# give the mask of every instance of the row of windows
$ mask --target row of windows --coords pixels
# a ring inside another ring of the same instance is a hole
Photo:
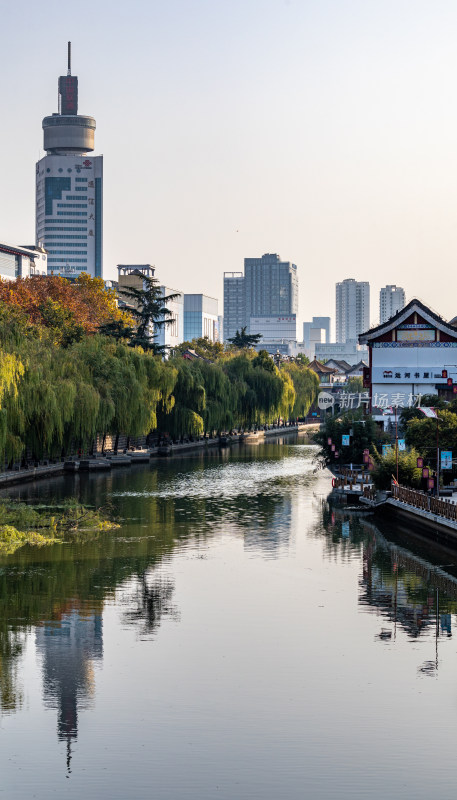
[[[61,250],[48,250],[49,254],[54,255],[59,255],[63,256],[72,255],[87,255],[87,251],[83,251]]]
[[[75,188],[74,186],[74,191],[78,191],[82,192],[83,191],[87,191],[87,186],[76,186]]]
[[[88,178],[76,177],[75,180],[77,182],[85,182],[87,183]]]
[[[86,216],[87,218],[87,212],[73,212],[61,211],[57,211],[57,216],[61,215],[62,216]]]
[[[57,203],[57,207],[60,208],[87,208],[87,204],[81,203]],[[80,198],[75,198],[78,199]]]
[[[54,226],[45,227],[45,232],[52,231],[83,231],[87,232],[87,227],[74,227]],[[47,222],[62,222],[59,220],[47,220]]]
[[[53,263],[61,263],[66,260],[62,258],[48,258],[48,264]],[[71,260],[72,263],[87,263],[87,259],[85,258],[80,259],[76,258],[77,259],[73,258]]]
[[[69,247],[88,248],[88,241],[79,243],[80,242],[73,242],[61,240],[57,242],[52,242],[46,243],[48,247],[66,247],[71,248]],[[87,253],[83,253],[84,255]]]
[[[46,240],[55,239],[60,239],[58,240],[67,239],[78,239],[87,240],[87,235],[78,234],[76,235],[72,235],[68,234],[64,235],[58,234],[53,234],[46,236]],[[76,242],[74,246],[83,246],[81,245],[76,245]]]
[[[67,200],[87,200],[87,196],[72,196],[70,195],[65,198]],[[86,191],[86,188],[84,187],[77,187],[78,190],[82,191]]]

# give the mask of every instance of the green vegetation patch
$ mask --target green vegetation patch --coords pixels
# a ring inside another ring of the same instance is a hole
[[[35,506],[13,501],[0,501],[0,554],[5,555],[11,554],[24,545],[41,546],[63,542],[68,539],[75,540],[91,539],[99,533],[120,527],[117,523],[104,518],[102,509],[95,509],[79,504],[69,502],[62,505],[48,506],[39,505]]]

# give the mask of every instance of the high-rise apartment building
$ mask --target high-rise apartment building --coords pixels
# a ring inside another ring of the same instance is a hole
[[[380,290],[380,324],[382,324],[393,316],[405,306],[405,292],[403,288],[395,285],[388,285]]]
[[[223,333],[225,341],[234,337],[237,331],[247,325],[246,320],[245,285],[244,273],[240,272],[224,272],[224,329]]]
[[[368,282],[358,282],[353,279],[346,279],[336,285],[336,339],[337,343],[344,343],[348,341],[357,341],[359,334],[365,331],[369,328],[370,320],[370,288]]]
[[[58,87],[59,111],[43,119],[44,145],[47,154],[36,164],[36,241],[48,251],[48,273],[76,276],[84,271],[92,276],[102,276],[103,266],[103,156],[88,156],[94,149],[94,134],[96,125],[94,117],[78,115],[78,78],[71,75],[71,51],[69,42],[67,75],[59,78]]]
[[[260,258],[244,258],[244,275],[240,272],[224,273],[224,340],[226,341],[234,336],[237,330],[246,327],[249,333],[257,333],[261,329],[270,332],[275,340],[284,339],[283,330],[285,322],[288,332],[287,340],[296,338],[296,317],[298,309],[298,278],[296,265],[289,262],[283,262],[277,254],[265,254]],[[293,332],[289,331],[291,323],[295,326]]]

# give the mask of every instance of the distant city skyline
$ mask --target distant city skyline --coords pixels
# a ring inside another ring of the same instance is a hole
[[[375,296],[386,283],[404,285],[407,299],[416,294],[448,319],[456,315],[455,291],[442,292],[442,282],[429,281],[431,268],[452,281],[457,243],[457,152],[457,111],[451,102],[457,65],[457,7],[448,0],[436,5],[406,2],[367,4],[357,0],[313,3],[237,0],[228,5],[172,0],[166,4],[136,0],[127,5],[80,2],[77,19],[70,5],[43,19],[41,6],[25,1],[6,7],[2,20],[4,62],[12,67],[0,74],[0,97],[13,126],[3,126],[0,136],[3,151],[0,240],[15,243],[34,241],[34,201],[33,166],[42,156],[41,116],[55,107],[56,82],[69,38],[73,43],[73,66],[80,79],[80,109],[97,117],[97,152],[105,154],[104,231],[104,277],[115,278],[116,263],[155,263],[161,282],[188,292],[199,290],[222,300],[223,272],[241,270],[244,259],[265,252],[287,253],[300,267],[299,323],[316,314],[334,316],[334,284],[347,276],[369,281]],[[287,43],[279,60],[266,56],[279,42]],[[19,30],[22,56],[16,58]],[[82,29],[78,19],[91,19]]]

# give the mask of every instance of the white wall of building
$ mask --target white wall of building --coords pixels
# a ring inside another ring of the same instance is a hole
[[[339,343],[344,343],[348,341],[357,341],[359,334],[367,330],[370,324],[370,288],[368,282],[358,282],[353,279],[347,279],[342,282],[336,284],[336,341]]]
[[[403,288],[395,285],[388,285],[380,289],[380,324],[382,324],[393,316],[405,306],[405,292]]]
[[[184,294],[168,287],[159,286],[163,297],[170,295],[177,294],[176,298],[167,302],[166,307],[172,312],[171,322],[161,327],[157,328],[157,333],[156,340],[157,344],[171,348],[175,347],[184,341]]]
[[[65,155],[47,155],[36,164],[36,242],[43,245],[48,252],[48,273],[66,275],[77,275],[84,271],[92,276],[102,276],[103,256],[102,226],[103,214],[103,157],[71,154]]]
[[[368,348],[360,346],[355,342],[348,342],[344,343],[316,343],[314,356],[318,361],[328,360],[332,358],[345,361],[352,366],[356,364],[361,360],[368,362]]]

